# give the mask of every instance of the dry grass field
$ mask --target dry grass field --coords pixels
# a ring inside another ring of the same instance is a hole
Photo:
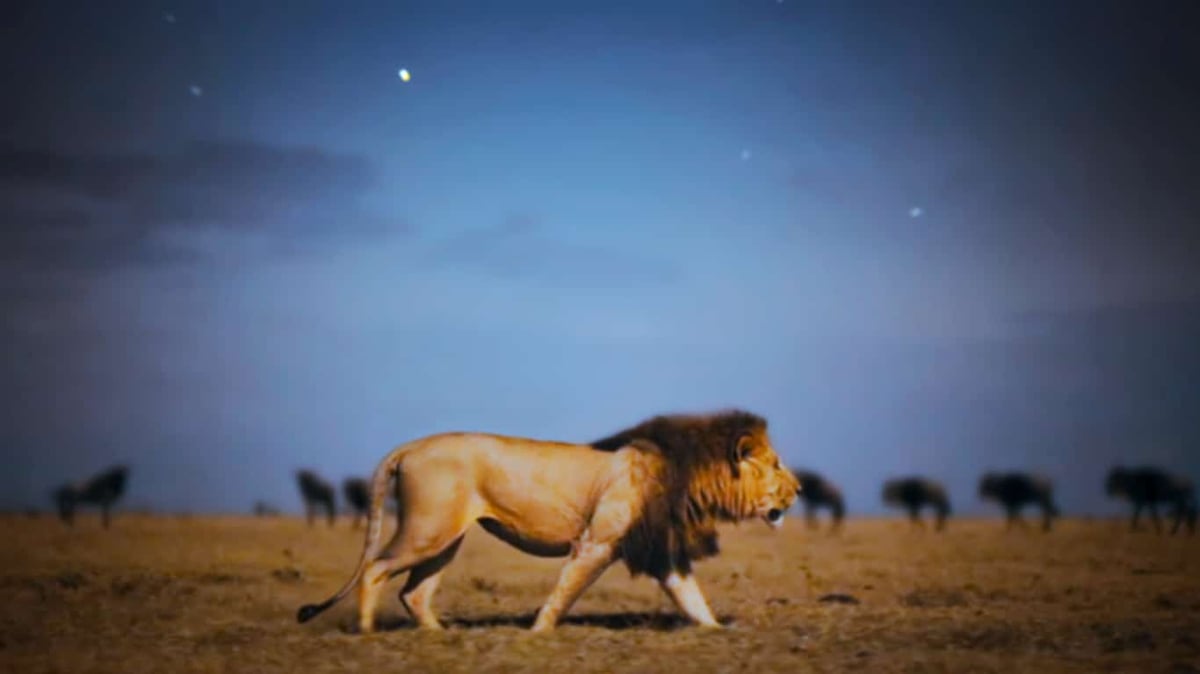
[[[1035,530],[1006,532],[997,520],[953,521],[946,535],[911,530],[900,520],[850,520],[841,535],[807,531],[794,517],[777,533],[753,522],[725,531],[722,557],[699,564],[699,577],[717,614],[733,622],[719,633],[682,626],[664,596],[647,579],[631,579],[623,567],[614,567],[585,595],[556,634],[535,636],[522,631],[554,583],[560,561],[527,557],[475,530],[448,571],[436,604],[452,628],[440,634],[411,629],[393,590],[381,610],[382,632],[365,637],[352,633],[353,600],[302,626],[293,619],[299,605],[329,596],[346,579],[360,551],[361,535],[341,519],[335,528],[307,528],[299,519],[187,518],[122,515],[107,534],[91,516],[69,530],[50,518],[0,517],[0,578],[6,599],[0,612],[0,671],[7,672],[313,672],[350,670],[392,672],[818,671],[1200,672],[1200,538],[1128,533],[1118,521],[1067,521],[1048,536]],[[821,601],[828,594],[848,594],[859,603]]]

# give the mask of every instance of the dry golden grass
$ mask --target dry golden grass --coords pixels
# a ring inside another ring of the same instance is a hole
[[[997,521],[954,521],[945,535],[913,530],[899,520],[851,520],[841,535],[806,531],[795,518],[777,533],[756,522],[725,531],[722,557],[699,564],[698,575],[716,612],[733,620],[733,629],[714,633],[680,625],[665,597],[647,579],[630,579],[623,567],[615,567],[588,591],[556,634],[536,636],[522,630],[551,589],[561,562],[524,556],[476,529],[445,577],[437,604],[452,628],[441,634],[410,629],[393,591],[380,611],[385,631],[365,637],[348,632],[355,610],[352,598],[304,626],[294,622],[297,607],[332,594],[348,576],[360,551],[361,535],[341,519],[335,528],[308,528],[298,519],[118,517],[111,532],[102,532],[95,518],[84,518],[73,530],[45,517],[0,517],[0,577],[6,600],[0,612],[0,672],[338,671],[365,666],[387,672],[460,671],[752,671],[1126,671],[1135,672],[1200,671],[1200,538],[1131,534],[1115,521],[1067,521],[1048,536],[1036,531],[1006,533]],[[859,604],[820,602],[822,595],[850,594]]]

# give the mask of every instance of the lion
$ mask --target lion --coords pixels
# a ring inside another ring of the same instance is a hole
[[[1053,519],[1060,514],[1053,498],[1053,483],[1047,477],[1018,472],[1004,473],[986,472],[980,480],[978,491],[981,499],[995,501],[1005,508],[1007,519],[1006,528],[1010,529],[1016,524],[1025,525],[1019,514],[1024,505],[1035,504],[1040,508],[1043,518],[1043,531],[1050,531]]]
[[[92,504],[100,507],[103,527],[107,529],[110,524],[110,509],[123,496],[128,479],[129,470],[127,466],[118,465],[109,468],[88,480],[80,483],[62,485],[53,492],[53,497],[56,503],[60,518],[66,525],[72,525],[74,521],[74,513],[79,504]]]
[[[336,514],[336,493],[334,488],[311,470],[303,469],[296,472],[297,483],[304,503],[307,523],[310,527],[314,525],[315,516],[318,508],[325,510],[329,527],[334,525]]]
[[[913,476],[886,481],[882,490],[882,501],[889,506],[905,508],[913,525],[923,527],[924,523],[920,517],[920,510],[926,505],[932,506],[936,514],[936,529],[940,531],[944,530],[951,508],[945,489],[940,483],[929,479]]]
[[[845,513],[844,499],[841,491],[835,484],[816,472],[800,469],[792,469],[801,486],[799,497],[803,501],[806,520],[810,529],[817,527],[817,518],[816,511],[822,507],[828,507],[831,512],[832,523],[831,527],[833,531],[840,529]]]
[[[1190,533],[1195,533],[1197,516],[1197,502],[1195,489],[1191,480],[1185,477],[1171,474],[1158,468],[1146,466],[1131,468],[1116,466],[1110,470],[1106,480],[1106,491],[1109,496],[1127,499],[1133,506],[1131,530],[1137,531],[1141,511],[1147,507],[1155,532],[1162,532],[1157,507],[1158,502],[1169,506],[1175,519],[1170,534],[1175,535],[1186,521]]]
[[[370,490],[368,481],[362,478],[352,477],[343,481],[343,496],[353,515],[352,524],[352,529],[357,529],[360,519],[368,512],[370,501]]]
[[[756,415],[736,410],[712,414],[659,416],[591,444],[577,444],[480,433],[444,433],[417,439],[396,448],[380,462],[372,477],[366,536],[359,564],[346,584],[327,601],[300,607],[296,619],[303,624],[341,600],[357,585],[359,631],[372,632],[379,593],[386,579],[409,572],[399,598],[420,628],[442,628],[431,601],[444,569],[452,561],[469,527],[476,522],[486,531],[526,553],[546,557],[568,557],[554,589],[536,615],[532,631],[551,631],[580,595],[613,563],[622,559],[632,574],[652,576],[684,615],[700,626],[720,628],[691,572],[693,561],[717,554],[717,523],[759,518],[777,528],[795,498],[798,482],[780,463],[768,437],[766,420]],[[382,517],[388,484],[394,477],[397,502],[397,530],[387,545],[381,544]]]

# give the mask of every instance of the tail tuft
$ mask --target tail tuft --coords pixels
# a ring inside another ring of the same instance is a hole
[[[318,615],[327,609],[331,602],[325,602],[321,604],[308,604],[301,607],[297,614],[297,622],[304,623]]]

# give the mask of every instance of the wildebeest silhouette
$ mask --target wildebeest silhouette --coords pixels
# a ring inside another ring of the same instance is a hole
[[[313,526],[317,508],[321,508],[325,510],[329,526],[333,526],[336,514],[336,496],[335,489],[311,470],[303,469],[296,472],[297,481],[305,507],[306,517],[309,526]]]
[[[1110,470],[1106,480],[1106,492],[1111,497],[1123,498],[1131,502],[1133,508],[1131,530],[1137,530],[1142,509],[1147,508],[1156,533],[1162,531],[1157,506],[1161,503],[1170,507],[1174,520],[1171,533],[1176,534],[1185,521],[1190,532],[1195,533],[1197,514],[1197,502],[1194,484],[1188,478],[1170,473],[1158,468],[1148,466],[1132,467],[1116,466]]]
[[[999,473],[995,472],[987,472],[980,479],[978,490],[981,499],[994,501],[1005,508],[1007,519],[1007,528],[1011,529],[1016,524],[1024,524],[1019,512],[1027,505],[1034,504],[1041,510],[1043,518],[1043,531],[1050,531],[1053,518],[1059,514],[1053,496],[1053,483],[1045,476],[1016,472]]]
[[[95,505],[100,507],[103,527],[108,529],[110,522],[110,509],[123,495],[126,487],[129,468],[123,465],[118,465],[109,468],[97,475],[83,482],[62,485],[52,493],[58,509],[60,519],[68,525],[73,524],[75,509],[81,505]]]
[[[936,529],[940,531],[945,528],[946,521],[951,512],[950,504],[945,490],[940,483],[926,478],[911,476],[886,481],[882,490],[882,500],[886,505],[905,508],[913,525],[923,527],[924,523],[920,516],[921,509],[927,505],[932,507],[936,514]]]
[[[352,527],[356,529],[361,518],[366,516],[370,503],[370,491],[368,481],[362,478],[352,478],[346,479],[343,483],[343,495],[353,514]]]
[[[817,524],[816,512],[819,508],[827,507],[831,510],[833,530],[839,528],[843,520],[845,512],[844,499],[839,488],[823,476],[815,472],[802,469],[793,469],[793,473],[797,478],[801,485],[799,496],[803,503],[806,520],[810,528],[815,528]]]

